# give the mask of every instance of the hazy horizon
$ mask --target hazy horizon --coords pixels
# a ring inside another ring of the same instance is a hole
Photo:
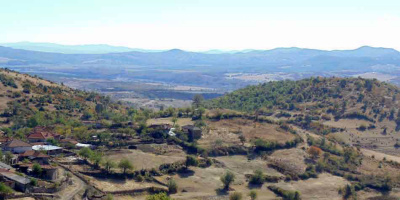
[[[184,1],[180,0],[159,1],[155,0],[143,1],[131,1],[123,0],[107,1],[103,0],[93,1],[61,1],[41,0],[37,1],[5,1],[0,9],[0,37],[3,43],[26,41],[35,42],[47,42],[68,45],[101,44],[146,49],[182,49],[192,51],[203,51],[216,49],[227,50],[260,49],[272,49],[278,47],[294,47],[329,50],[338,49],[353,49],[363,46],[382,47],[400,49],[400,42],[397,42],[400,34],[400,2],[392,0],[374,1],[370,0],[364,1],[356,0],[351,2],[342,0],[332,2],[307,0],[301,2],[292,0],[274,1],[251,0],[247,1],[223,0],[216,1],[206,0],[201,1],[189,0]]]

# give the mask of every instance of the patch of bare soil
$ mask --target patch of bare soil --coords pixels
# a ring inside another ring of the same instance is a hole
[[[268,157],[268,161],[272,164],[285,171],[285,173],[294,174],[300,174],[304,173],[307,167],[307,166],[304,161],[304,160],[307,156],[306,152],[304,150],[297,148],[293,148],[291,149],[277,150],[272,154]]]
[[[169,117],[167,118],[152,118],[147,120],[147,125],[164,124],[168,124],[173,125],[172,118],[173,117]],[[194,123],[191,118],[178,118],[177,124],[181,126],[188,125],[193,125]]]
[[[271,124],[265,123],[255,123],[254,121],[245,119],[235,118],[236,119],[231,119],[215,121],[207,121],[208,129],[203,132],[203,136],[199,141],[198,139],[198,144],[205,148],[209,148],[213,146],[218,140],[222,142],[225,146],[240,145],[241,143],[239,137],[240,133],[244,135],[248,143],[254,139],[258,138],[271,141],[275,141],[280,143],[284,143],[287,141],[293,140],[296,137],[292,134],[284,131],[278,130],[278,125]]]
[[[276,184],[272,184],[284,189],[287,190],[300,191],[302,199],[313,200],[342,200],[342,196],[338,192],[339,187],[343,187],[349,183],[348,181],[341,177],[330,175],[332,174],[323,173],[318,176],[318,178],[311,178],[307,180],[292,181],[287,183],[285,182],[280,182]]]
[[[214,158],[217,160],[222,163],[223,163],[224,167],[224,169],[227,169],[235,172],[241,175],[252,174],[256,170],[262,170],[266,175],[277,176],[283,176],[283,175],[274,169],[268,167],[268,162],[259,158],[252,160],[248,160],[246,156],[237,155],[235,156],[226,156]]]
[[[124,158],[128,159],[134,166],[136,170],[157,168],[162,164],[167,163],[171,163],[185,160],[185,155],[183,154],[169,155],[159,155],[151,153],[144,152],[140,150],[124,150],[122,151],[111,151],[106,153],[105,158],[117,162]]]

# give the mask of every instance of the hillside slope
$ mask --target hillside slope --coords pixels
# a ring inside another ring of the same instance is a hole
[[[320,135],[326,135],[346,144],[354,145],[377,150],[394,155],[400,153],[400,149],[398,147],[400,143],[400,104],[399,100],[400,96],[400,92],[399,88],[389,84],[375,80],[358,78],[318,78],[320,77],[294,81],[281,81],[262,84],[255,86],[251,86],[235,91],[224,96],[210,101],[206,104],[210,108],[220,108],[231,109],[248,112],[260,116],[266,116],[290,123]]]
[[[94,119],[97,112],[102,112],[107,109],[109,119],[114,115],[126,113],[126,107],[111,102],[109,98],[95,93],[84,92],[79,90],[75,90],[55,83],[25,74],[21,74],[16,72],[5,69],[0,69],[0,127],[8,127],[12,130],[16,130],[27,127],[58,125],[78,127],[82,120]]]

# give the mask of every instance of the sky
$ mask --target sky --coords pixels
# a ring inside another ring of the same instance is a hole
[[[378,47],[388,47],[400,50],[400,0],[238,0],[33,0],[0,0],[0,43],[27,41],[34,42],[47,42],[71,45],[82,44],[105,44],[150,49],[169,49],[176,48],[188,50],[204,50],[215,49],[230,50],[253,49],[270,49],[278,47],[296,47],[332,50],[333,49],[352,49],[366,45]]]

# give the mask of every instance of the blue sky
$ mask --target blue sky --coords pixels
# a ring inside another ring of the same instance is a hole
[[[105,44],[127,46],[136,48],[159,49],[179,48],[189,50],[226,49],[269,49],[277,47],[289,47],[293,46],[309,48],[332,49],[350,49],[365,45],[391,47],[400,50],[400,0],[294,0],[150,0],[27,0],[0,0],[0,43],[21,41],[50,42],[64,44]]]

